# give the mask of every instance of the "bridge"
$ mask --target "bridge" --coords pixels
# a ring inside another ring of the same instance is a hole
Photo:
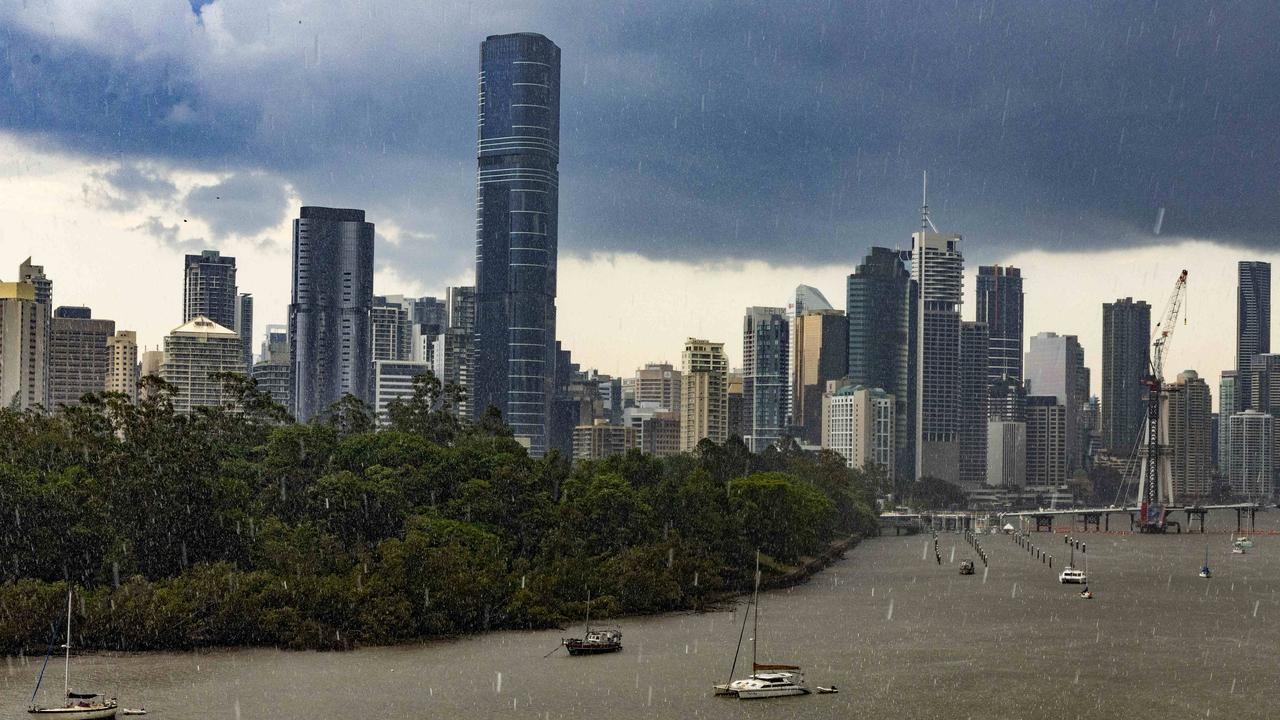
[[[1034,519],[1036,531],[1052,531],[1055,518],[1072,516],[1073,526],[1082,525],[1085,532],[1092,526],[1097,531],[1108,531],[1111,514],[1129,515],[1129,531],[1134,530],[1138,523],[1142,508],[1138,505],[1112,506],[1099,508],[1079,508],[1045,509],[1003,512],[997,513],[1003,523],[1006,518]],[[1210,511],[1234,511],[1236,515],[1236,532],[1244,532],[1246,516],[1250,532],[1255,529],[1256,513],[1266,507],[1257,503],[1236,503],[1232,504],[1177,506],[1165,506],[1165,524],[1176,528],[1177,532],[1182,533],[1182,524],[1168,518],[1178,513],[1184,513],[1188,532],[1193,530],[1194,524],[1198,521],[1200,533],[1205,532],[1206,517]]]

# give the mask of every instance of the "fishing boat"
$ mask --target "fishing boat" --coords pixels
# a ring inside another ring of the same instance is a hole
[[[117,701],[113,698],[108,700],[95,693],[84,693],[74,692],[70,689],[69,672],[71,644],[72,593],[69,587],[67,599],[67,618],[65,650],[64,693],[65,705],[58,707],[41,707],[36,704],[36,699],[52,649],[52,643],[46,655],[28,710],[29,714],[41,717],[58,718],[64,720],[103,720],[115,718],[117,714]]]
[[[590,621],[591,598],[588,593],[585,629],[583,638],[567,638],[562,640],[563,645],[571,656],[600,654],[617,652],[622,649],[622,634],[620,628],[592,629]]]
[[[714,694],[718,696],[735,696],[739,699],[759,699],[809,694],[801,667],[796,665],[761,663],[757,662],[759,590],[760,582],[759,555],[757,551],[753,597],[743,617],[743,623],[728,682],[714,685]],[[752,673],[746,678],[733,680],[749,613],[754,621],[752,643]]]
[[[1233,544],[1246,549],[1250,549],[1254,547],[1254,543],[1250,537],[1243,535],[1233,540]]]
[[[1204,562],[1198,576],[1205,579],[1211,578],[1212,575],[1208,560],[1209,550],[1207,546],[1206,546]]]

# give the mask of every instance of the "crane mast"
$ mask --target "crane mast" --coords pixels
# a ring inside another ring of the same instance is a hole
[[[1171,485],[1164,448],[1167,444],[1167,419],[1162,418],[1161,408],[1164,383],[1164,362],[1185,297],[1188,271],[1184,269],[1178,277],[1161,319],[1154,330],[1148,375],[1141,382],[1147,389],[1147,410],[1144,431],[1146,449],[1142,462],[1139,496],[1141,521],[1140,528],[1141,532],[1163,532],[1165,528],[1165,513],[1161,503],[1161,489],[1165,487],[1171,496]]]

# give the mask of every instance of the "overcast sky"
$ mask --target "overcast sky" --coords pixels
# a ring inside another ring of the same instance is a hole
[[[258,324],[283,321],[289,293],[289,221],[301,203],[365,208],[378,229],[377,292],[440,293],[446,284],[469,283],[473,256],[476,81],[479,42],[489,33],[540,31],[563,48],[559,333],[582,363],[618,373],[646,359],[677,359],[684,334],[724,340],[736,365],[743,306],[784,304],[789,287],[813,283],[843,308],[844,277],[871,244],[902,246],[917,223],[921,170],[930,170],[930,203],[940,229],[964,233],[967,263],[1018,262],[1027,268],[1028,329],[1079,333],[1097,377],[1102,301],[1133,294],[1161,310],[1179,268],[1191,267],[1192,317],[1171,361],[1212,377],[1233,363],[1234,261],[1275,255],[1280,214],[1280,5],[1271,3],[1147,2],[649,2],[626,8],[600,2],[496,3],[361,2],[0,0],[0,192],[7,221],[0,225],[0,279],[10,279],[27,254],[49,267],[58,304],[85,303],[152,345],[181,320],[181,254],[210,247],[238,256],[242,290],[256,294]]]

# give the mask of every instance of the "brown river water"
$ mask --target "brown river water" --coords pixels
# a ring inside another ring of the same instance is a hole
[[[1092,601],[1081,600],[1056,574],[1067,551],[1061,535],[1033,534],[1032,542],[1058,558],[1053,571],[1004,536],[983,536],[991,565],[970,577],[957,574],[960,560],[977,557],[959,535],[939,535],[943,563],[936,564],[928,535],[867,539],[806,585],[763,594],[759,634],[759,661],[800,663],[810,686],[837,685],[840,693],[751,701],[712,697],[711,684],[727,680],[743,608],[703,614],[676,614],[623,620],[625,650],[615,655],[570,658],[561,651],[543,659],[564,634],[581,630],[498,633],[455,641],[330,653],[246,649],[81,657],[73,661],[74,686],[118,694],[122,707],[145,707],[158,719],[447,718],[559,719],[596,718],[1122,718],[1265,718],[1280,715],[1280,536],[1258,534],[1248,555],[1231,556],[1227,532],[1157,536],[1085,534]],[[8,658],[2,672],[2,717],[23,718],[41,658]],[[62,688],[62,665],[51,662],[45,687],[57,694]],[[1280,528],[1280,511],[1259,515],[1259,530]],[[1210,518],[1210,529],[1234,527],[1234,513]],[[1207,547],[1214,578],[1196,577]],[[750,626],[745,661],[750,664]]]

